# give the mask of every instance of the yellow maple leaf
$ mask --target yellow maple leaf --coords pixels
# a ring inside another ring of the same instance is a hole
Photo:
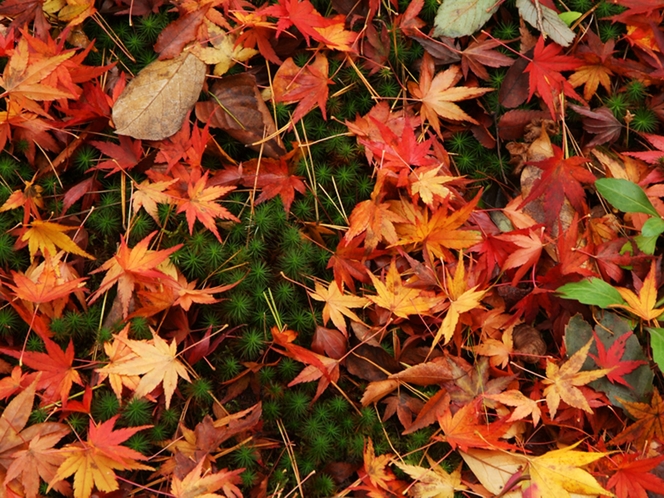
[[[21,240],[28,243],[31,261],[33,261],[36,253],[39,249],[45,255],[55,256],[57,252],[56,247],[70,253],[86,257],[93,260],[96,258],[83,250],[71,239],[64,232],[76,229],[78,228],[40,220],[34,220],[29,228],[22,235]]]
[[[561,367],[547,360],[546,377],[542,382],[547,386],[544,391],[551,418],[554,418],[561,399],[570,406],[581,409],[589,413],[593,413],[584,395],[577,387],[589,383],[606,375],[611,369],[604,369],[589,371],[580,371],[588,355],[593,339],[591,339],[585,346],[580,349],[566,362]]]
[[[416,481],[409,495],[418,498],[453,498],[455,495],[455,491],[462,491],[467,489],[466,485],[461,484],[461,465],[450,474],[446,470],[427,455],[428,460],[431,468],[424,468],[419,466],[404,464],[397,462],[396,465],[403,471]]]
[[[202,47],[199,45],[194,46],[193,53],[199,57],[205,64],[215,64],[213,72],[215,76],[220,76],[226,73],[237,62],[245,62],[260,52],[251,48],[247,48],[240,44],[236,43],[236,36],[226,33],[218,26],[210,22],[206,22],[210,42],[213,47]]]
[[[595,95],[600,84],[610,93],[611,91],[611,77],[613,73],[606,65],[602,63],[585,65],[578,68],[569,78],[569,83],[575,88],[584,84],[584,99],[589,100]]]
[[[657,297],[657,291],[655,279],[655,264],[653,261],[650,271],[644,280],[638,296],[631,290],[623,287],[615,287],[628,305],[616,304],[609,307],[622,308],[635,314],[644,320],[649,321],[654,320],[664,313],[664,308],[655,309]]]
[[[431,168],[419,168],[412,172],[410,176],[411,180],[410,190],[413,195],[419,194],[422,201],[430,207],[434,208],[434,196],[444,199],[450,194],[450,190],[444,185],[452,181],[460,179],[463,177],[456,177],[445,175],[437,175],[442,166]]]
[[[177,386],[178,376],[190,381],[188,372],[184,364],[177,359],[177,346],[174,339],[169,346],[160,336],[153,333],[153,340],[130,340],[117,335],[116,338],[125,344],[134,354],[122,357],[116,361],[112,361],[104,367],[97,371],[104,374],[137,375],[141,377],[135,390],[135,396],[139,398],[147,395],[161,383],[164,391],[166,409],[170,406],[172,396]]]
[[[154,219],[158,226],[162,226],[158,216],[158,209],[157,204],[175,204],[176,200],[170,195],[163,191],[179,179],[173,179],[173,180],[154,182],[147,180],[135,185],[136,189],[132,196],[132,204],[133,212],[137,213],[142,206],[148,214]]]
[[[453,337],[460,315],[475,308],[480,307],[480,302],[486,292],[476,290],[478,285],[466,290],[465,271],[463,260],[461,255],[453,278],[447,273],[447,278],[448,296],[450,300],[450,305],[439,329],[432,343],[431,351],[443,336],[444,338],[444,344],[447,344]]]
[[[323,321],[325,326],[331,318],[334,325],[345,334],[347,334],[346,325],[344,315],[354,321],[361,322],[360,318],[348,308],[359,308],[367,306],[370,302],[367,298],[343,293],[334,281],[329,284],[327,289],[317,281],[315,284],[315,292],[308,292],[311,297],[315,300],[325,302],[323,310]]]
[[[607,453],[591,453],[574,450],[579,443],[535,457],[494,450],[470,449],[465,452],[460,450],[461,456],[480,482],[489,492],[499,496],[520,497],[529,491],[529,496],[538,496],[542,498],[569,498],[573,496],[615,496],[601,487],[595,478],[582,468],[587,465],[604,457]],[[513,485],[508,490],[504,489],[507,484]],[[520,479],[515,477],[520,473]]]
[[[431,308],[440,302],[440,298],[426,295],[419,289],[404,286],[394,261],[393,260],[385,277],[385,283],[370,273],[369,275],[377,292],[378,296],[367,296],[369,300],[381,307],[391,311],[397,316],[403,318],[416,314],[421,315],[429,314]]]

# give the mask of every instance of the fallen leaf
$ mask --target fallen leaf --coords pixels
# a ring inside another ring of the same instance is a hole
[[[144,68],[126,87],[113,106],[113,119],[118,135],[128,135],[136,139],[149,140],[162,140],[174,134],[181,128],[185,118],[198,99],[203,86],[207,66],[195,56],[189,53],[184,53],[173,59],[153,62]]]
[[[367,298],[342,293],[344,289],[340,289],[334,281],[329,284],[327,289],[317,281],[315,284],[315,292],[307,292],[315,300],[325,302],[323,310],[323,324],[326,325],[330,318],[334,325],[347,336],[347,331],[344,316],[345,316],[357,322],[361,322],[360,318],[348,308],[361,308],[365,307],[370,303]]]
[[[560,367],[547,359],[546,378],[542,382],[547,386],[544,391],[551,418],[554,419],[561,399],[570,406],[581,409],[589,413],[593,413],[585,397],[577,386],[581,386],[600,378],[606,375],[611,369],[604,369],[589,371],[580,371],[586,359],[593,340],[591,339],[584,347],[580,349],[566,362]]]
[[[79,227],[61,225],[61,224],[38,220],[33,220],[29,228],[26,229],[21,238],[22,241],[27,241],[31,260],[32,262],[36,253],[39,249],[44,255],[56,256],[57,251],[56,247],[70,253],[86,257],[90,259],[95,259],[92,255],[83,250],[71,239],[64,232],[78,229]]]
[[[126,339],[120,336],[115,336],[128,347],[134,354],[121,357],[98,370],[102,374],[136,375],[141,376],[134,394],[138,398],[144,397],[155,389],[159,383],[163,385],[166,409],[170,406],[172,396],[177,386],[178,378],[181,377],[190,382],[189,374],[184,364],[177,359],[177,345],[174,339],[169,346],[164,339],[153,333],[153,340],[145,341]]]
[[[236,485],[242,483],[240,475],[244,470],[243,468],[231,471],[224,469],[215,473],[206,473],[201,476],[202,466],[205,460],[201,459],[195,467],[182,479],[174,475],[171,485],[171,493],[176,498],[222,498],[222,496],[212,492],[222,489],[223,497],[232,498],[242,498],[242,494],[240,490]]]
[[[415,480],[415,483],[408,495],[418,498],[453,498],[456,491],[462,491],[467,489],[466,485],[461,484],[461,466],[457,467],[452,473],[448,473],[442,466],[436,464],[436,462],[427,455],[430,467],[428,468],[396,462],[397,466]]]

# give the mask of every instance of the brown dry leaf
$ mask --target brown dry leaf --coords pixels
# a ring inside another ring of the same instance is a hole
[[[259,92],[255,77],[248,73],[226,76],[212,85],[211,90],[211,100],[196,103],[196,114],[197,118],[213,127],[220,128],[237,140],[257,151],[263,150],[263,155],[276,159],[286,154],[282,141],[276,133],[276,127],[272,117]],[[261,144],[265,137],[273,137]]]
[[[170,405],[171,398],[177,386],[178,376],[190,382],[190,377],[184,364],[177,359],[177,346],[174,339],[169,346],[161,337],[153,333],[153,339],[149,341],[133,340],[115,336],[122,342],[135,354],[122,357],[117,361],[112,361],[104,367],[97,370],[103,374],[119,374],[125,376],[140,375],[141,379],[136,387],[135,396],[139,398],[146,396],[162,382],[165,396],[165,405],[167,409]]]
[[[547,360],[546,374],[547,378],[542,381],[547,386],[544,391],[551,418],[554,418],[561,399],[570,406],[581,409],[589,413],[593,413],[587,400],[577,386],[582,386],[607,374],[611,369],[605,369],[589,371],[580,371],[587,357],[594,339],[591,339],[585,346],[577,351],[567,362],[560,366]]]
[[[203,86],[207,68],[206,64],[192,54],[186,52],[173,59],[153,62],[144,68],[126,87],[114,105],[112,115],[117,134],[145,140],[162,140],[174,134],[181,128],[185,118],[198,99]]]

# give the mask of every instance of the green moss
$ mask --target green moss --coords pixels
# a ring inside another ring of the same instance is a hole
[[[137,426],[150,424],[152,420],[152,408],[148,401],[141,399],[134,398],[127,403],[123,409],[121,418],[124,423],[129,426]]]
[[[126,446],[144,455],[149,455],[152,444],[148,436],[144,432],[139,432],[130,437],[126,442]]]
[[[659,123],[656,115],[650,108],[640,108],[634,111],[632,121],[630,126],[636,131],[642,133],[653,133],[657,130]]]
[[[263,334],[261,331],[254,329],[249,329],[243,333],[238,342],[239,351],[242,357],[249,360],[255,360],[263,353],[265,345],[265,339]]]
[[[297,419],[303,417],[308,412],[311,399],[308,395],[301,391],[297,390],[286,391],[284,398],[284,415],[285,417]]]
[[[119,413],[120,409],[120,404],[114,392],[104,390],[102,391],[98,391],[93,398],[93,401],[91,405],[91,411],[95,420],[106,421]]]

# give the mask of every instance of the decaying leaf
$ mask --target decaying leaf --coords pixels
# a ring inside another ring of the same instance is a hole
[[[126,87],[113,107],[113,120],[118,134],[144,140],[162,140],[174,134],[182,127],[183,121],[198,99],[203,86],[206,73],[206,65],[193,54],[185,52],[173,59],[153,62],[144,68]]]

